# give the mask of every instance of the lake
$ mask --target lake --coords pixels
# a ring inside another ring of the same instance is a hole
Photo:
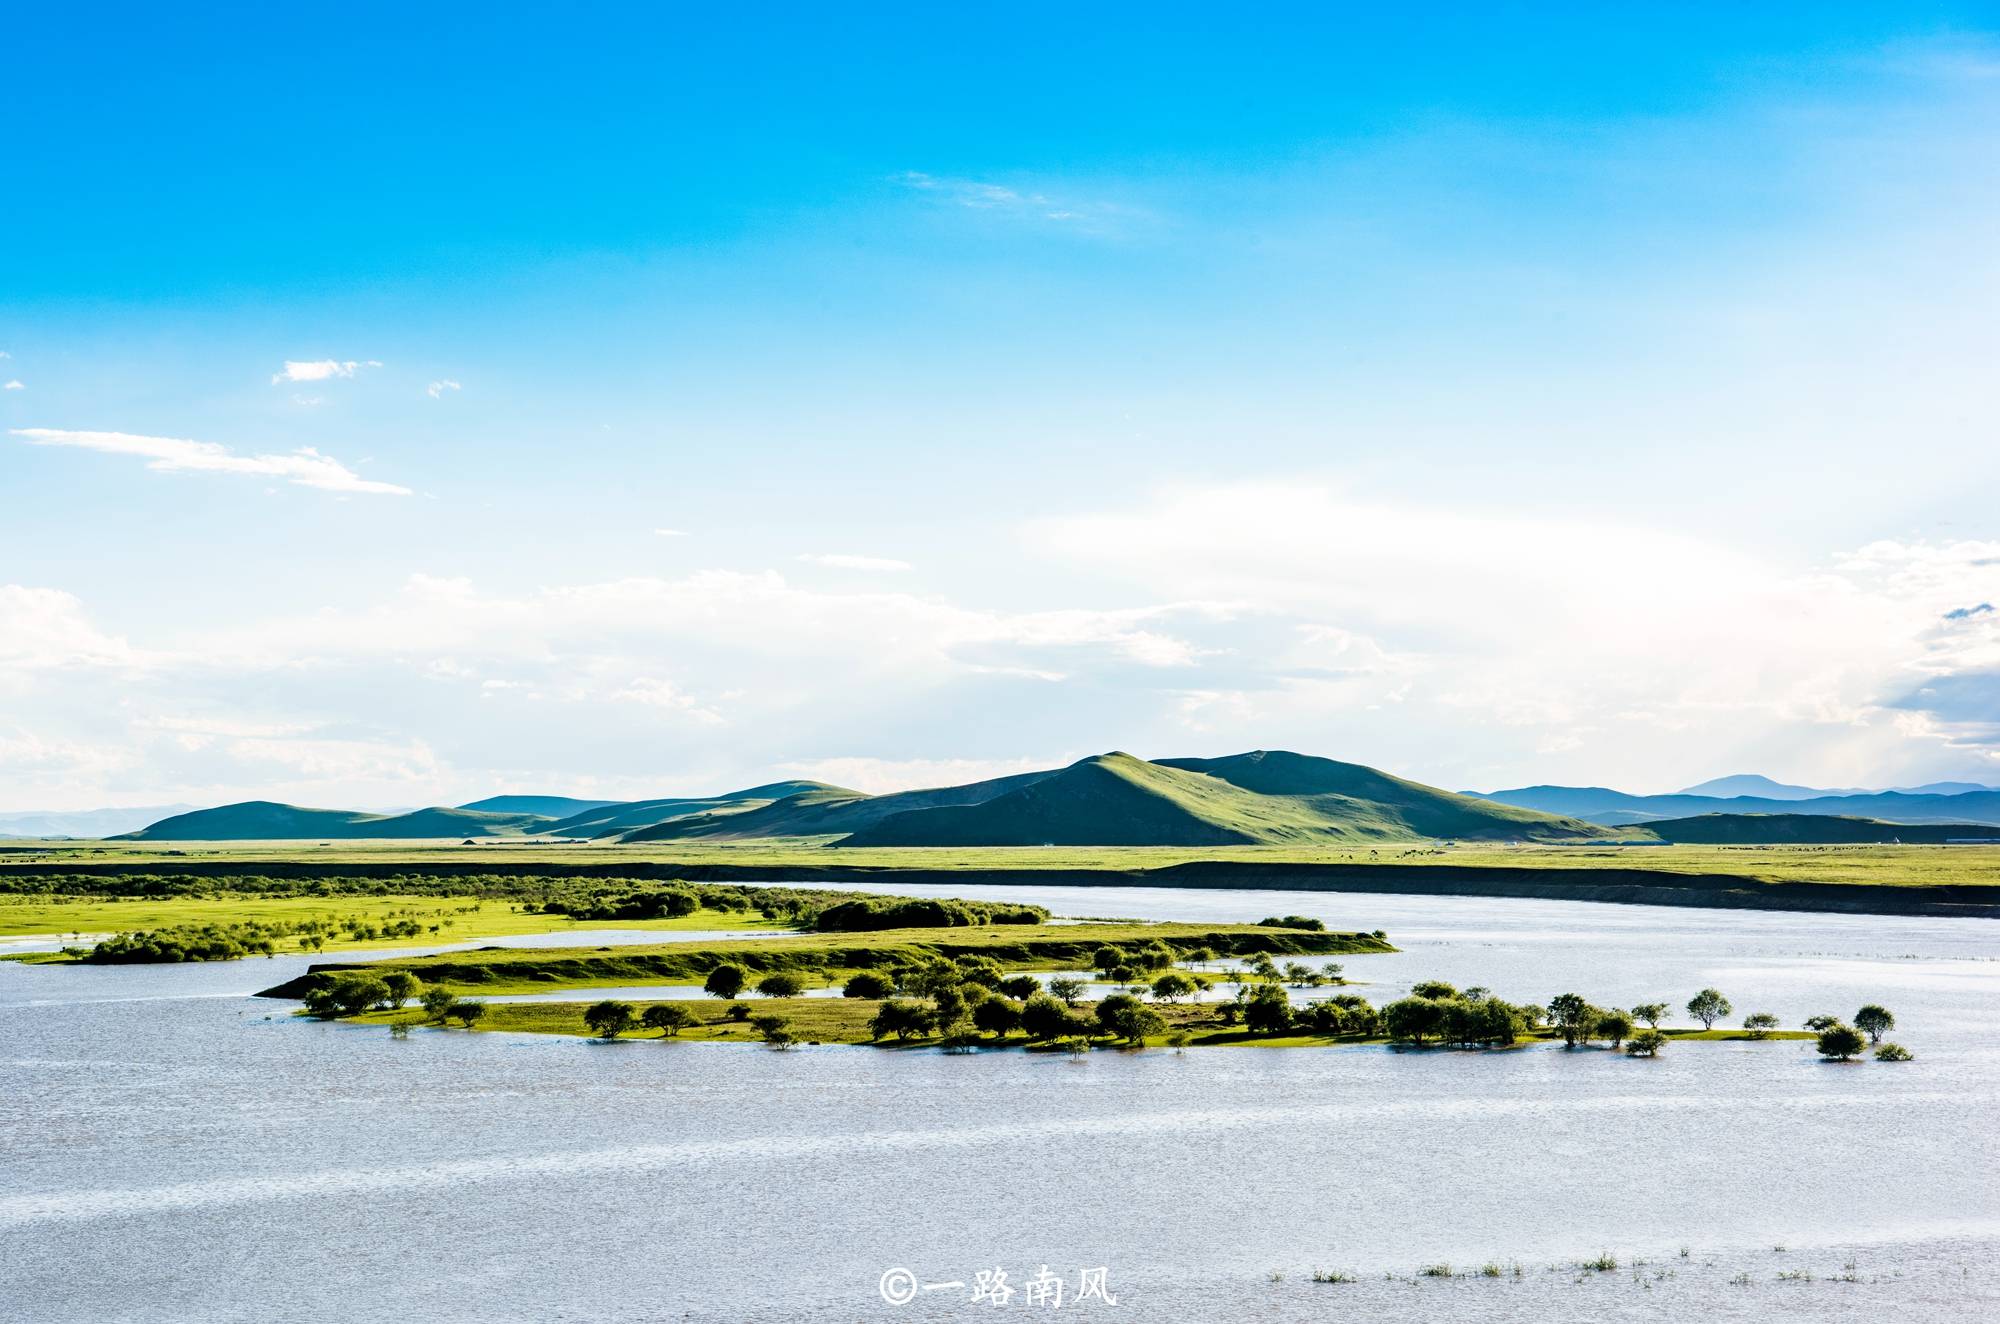
[[[1303,912],[1341,928],[1385,929],[1400,955],[1344,958],[1349,977],[1377,1002],[1431,976],[1533,1002],[1573,989],[1601,1003],[1684,1002],[1704,984],[1786,1022],[1879,1000],[1894,1009],[1915,1063],[1825,1065],[1802,1043],[1675,1045],[1650,1062],[1604,1051],[1398,1052],[1380,1048],[1099,1051],[1084,1055],[752,1047],[386,1030],[300,1021],[248,994],[303,970],[303,958],[173,967],[0,968],[0,1319],[39,1320],[929,1320],[1041,1314],[1025,1290],[1042,1265],[1065,1285],[1058,1318],[1321,1320],[1883,1319],[1960,1320],[2000,1312],[2000,932],[1988,921],[1686,910],[1521,900],[1129,889],[1012,889],[1063,914],[1227,921]],[[981,1271],[1007,1273],[1005,1304],[970,1301]],[[1076,1300],[1080,1271],[1099,1269],[1114,1304]]]

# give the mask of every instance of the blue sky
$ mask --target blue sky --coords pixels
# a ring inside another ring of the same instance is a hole
[[[7,205],[0,224],[0,809],[269,796],[318,803],[414,804],[512,789],[661,794],[803,772],[876,789],[1042,765],[1117,746],[1156,756],[1283,746],[1368,762],[1452,787],[1588,780],[1652,791],[1744,769],[1839,785],[2000,776],[1999,596],[1994,380],[2000,45],[1991,7],[1469,7],[1410,17],[1375,8],[1268,10],[1252,19],[1194,7],[705,11],[606,5],[590,12],[356,6],[327,13],[42,10],[9,20]]]

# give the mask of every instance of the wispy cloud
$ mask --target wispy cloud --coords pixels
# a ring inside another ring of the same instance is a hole
[[[676,538],[692,536],[688,531],[674,528],[660,527],[653,530],[654,534],[663,537]]]
[[[111,432],[27,428],[13,430],[13,434],[34,445],[70,447],[144,458],[154,470],[240,474],[278,478],[293,484],[342,493],[410,495],[410,488],[363,478],[338,461],[309,447],[284,455],[238,455],[219,443]]]
[[[25,389],[24,383],[17,379],[9,379],[4,386],[0,388],[9,391],[19,391]]]
[[[272,384],[326,381],[336,378],[353,378],[360,369],[382,367],[381,361],[341,361],[327,359],[310,361],[285,361],[282,370],[271,377]]]
[[[439,399],[446,391],[455,392],[462,390],[461,384],[455,380],[445,379],[430,382],[426,389],[428,395],[433,399]]]
[[[909,562],[896,559],[861,555],[826,553],[808,553],[797,556],[799,561],[832,568],[877,572],[903,572],[913,568]]]
[[[974,179],[936,176],[921,171],[906,171],[894,178],[898,183],[946,203],[971,210],[1019,216],[1024,219],[1046,221],[1100,231],[1114,219],[1131,214],[1130,210],[1113,204],[1056,197],[1039,190]]]

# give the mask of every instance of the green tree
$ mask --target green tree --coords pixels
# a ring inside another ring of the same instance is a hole
[[[1074,1008],[1082,998],[1086,990],[1085,981],[1072,977],[1059,977],[1049,980],[1048,993],[1067,1007]]]
[[[413,997],[419,996],[423,989],[422,981],[412,973],[402,970],[393,970],[383,976],[383,982],[387,990],[387,999],[391,1008],[400,1009]]]
[[[972,1021],[976,1028],[999,1039],[1019,1028],[1022,1021],[1022,1005],[1001,997],[994,997],[981,1002],[972,1012]]]
[[[1196,990],[1195,982],[1187,976],[1174,971],[1169,971],[1156,978],[1151,986],[1155,999],[1171,1003],[1192,995]]]
[[[781,1050],[791,1047],[796,1041],[789,1018],[773,1013],[755,1015],[750,1022],[768,1045]]]
[[[893,990],[889,980],[880,974],[870,971],[858,971],[848,979],[843,990],[843,997],[852,999],[879,1000],[888,997]]]
[[[1600,1013],[1595,1022],[1595,1034],[1608,1040],[1611,1048],[1616,1051],[1633,1032],[1633,1019],[1624,1011],[1613,1009]]]
[[[1769,1013],[1754,1013],[1744,1017],[1742,1026],[1752,1039],[1767,1039],[1771,1031],[1779,1028],[1780,1020],[1776,1015]]]
[[[920,1003],[898,999],[885,1000],[870,1022],[870,1034],[876,1041],[892,1034],[901,1042],[927,1034],[933,1026],[932,1011]]]
[[[1866,1004],[1857,1011],[1854,1026],[1868,1035],[1871,1042],[1879,1044],[1884,1034],[1895,1027],[1895,1018],[1889,1010],[1878,1004]]]
[[[456,996],[443,988],[432,986],[424,989],[421,998],[421,1003],[429,1020],[435,1023],[444,1023],[457,1000]]]
[[[1158,1033],[1164,1029],[1164,1021],[1157,1013],[1130,995],[1114,994],[1099,1001],[1096,1007],[1096,1018],[1101,1027],[1112,1036],[1128,1043],[1140,1042],[1148,1034]]]
[[[797,975],[787,971],[778,971],[764,976],[757,984],[757,992],[764,996],[775,998],[789,998],[799,996],[804,990],[804,981]]]
[[[1733,1009],[1727,998],[1716,988],[1704,988],[1687,1003],[1687,1011],[1693,1018],[1701,1022],[1705,1031],[1713,1028],[1714,1022],[1731,1014]]]
[[[999,991],[1016,1001],[1023,1001],[1041,990],[1041,984],[1034,976],[1025,974],[1006,977],[1000,981]]]
[[[1629,1055],[1637,1057],[1655,1057],[1667,1041],[1667,1036],[1657,1029],[1651,1027],[1632,1033],[1625,1049]]]
[[[681,1029],[693,1023],[695,1018],[689,1010],[677,1003],[659,1003],[647,1007],[641,1016],[641,1023],[645,1028],[657,1030],[664,1036],[677,1036]]]
[[[1822,1056],[1842,1062],[1851,1061],[1854,1056],[1864,1051],[1867,1046],[1865,1037],[1858,1029],[1842,1024],[1837,1024],[1820,1032],[1817,1039],[1817,1049]]]
[[[1425,1040],[1444,1033],[1447,1014],[1447,1003],[1433,998],[1414,995],[1386,1004],[1380,1011],[1382,1027],[1390,1039],[1401,1042],[1409,1042],[1421,1048]]]
[[[1842,1024],[1837,1016],[1828,1014],[1818,1014],[1806,1019],[1803,1023],[1804,1028],[1811,1032],[1818,1033],[1837,1025]]]
[[[1657,1030],[1661,1022],[1670,1013],[1667,1004],[1655,1002],[1635,1005],[1631,1010],[1631,1014],[1635,1019],[1644,1021],[1649,1028]]]
[[[1900,1044],[1891,1042],[1881,1044],[1875,1048],[1874,1056],[1878,1061],[1889,1062],[1906,1062],[1913,1059],[1912,1053]]]
[[[1580,1040],[1587,1042],[1594,1028],[1599,1012],[1581,996],[1573,993],[1564,993],[1550,1000],[1547,1009],[1549,1024],[1560,1033],[1567,1047],[1574,1048]]]
[[[1454,985],[1442,981],[1430,980],[1415,984],[1411,991],[1411,996],[1437,1001],[1449,1000],[1458,997],[1458,991]]]
[[[455,1002],[451,1010],[452,1017],[460,1021],[463,1026],[469,1030],[474,1028],[486,1015],[487,1005],[479,1001],[460,1000]]]
[[[741,965],[734,963],[724,963],[716,966],[708,974],[704,982],[704,991],[711,995],[725,1000],[737,997],[747,981],[748,973]]]
[[[1255,1034],[1272,1034],[1283,1033],[1291,1028],[1291,1012],[1288,995],[1282,986],[1275,984],[1263,984],[1252,991],[1243,1006],[1243,1017],[1246,1028]]]
[[[615,1000],[604,1000],[593,1004],[585,1010],[583,1019],[586,1025],[600,1038],[611,1040],[632,1028],[637,1018],[635,1008],[631,1003]]]
[[[1031,996],[1023,1003],[1020,1018],[1020,1027],[1030,1040],[1041,1041],[1061,1037],[1068,1033],[1072,1013],[1063,1001],[1046,993],[1039,993]]]
[[[1115,968],[1127,962],[1126,954],[1118,947],[1111,945],[1104,945],[1096,949],[1091,958],[1092,969],[1108,977]]]

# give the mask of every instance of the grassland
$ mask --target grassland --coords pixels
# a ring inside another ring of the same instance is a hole
[[[1389,1043],[1386,1038],[1305,1034],[1257,1035],[1222,1021],[1213,1005],[1153,1005],[1166,1023],[1164,1032],[1146,1037],[1146,1046],[1167,1046],[1177,1033],[1187,1034],[1186,1047],[1240,1046],[1278,1048]],[[749,1000],[755,1013],[783,1015],[799,1042],[813,1044],[871,1044],[870,1021],[882,1004],[868,1000],[762,997]],[[583,1019],[589,1001],[489,1004],[476,1032],[497,1031],[592,1037]],[[697,1015],[697,1023],[682,1030],[673,1040],[694,1043],[760,1043],[762,1033],[748,1022],[729,1019],[721,1001],[673,1002]],[[1671,1042],[1752,1041],[1752,1036],[1742,1030],[1665,1030]],[[352,1019],[358,1024],[421,1026],[425,1019],[422,1011],[408,1008],[397,1011],[375,1011]],[[930,1036],[901,1040],[885,1040],[879,1046],[892,1049],[937,1048],[942,1041]],[[1029,1041],[1017,1032],[1000,1038],[981,1036],[981,1047],[1027,1047]],[[1558,1041],[1553,1030],[1525,1034],[1517,1046]],[[1816,1036],[1804,1031],[1772,1031],[1765,1040],[1811,1040]],[[640,1031],[623,1038],[632,1041],[661,1039],[655,1031]],[[1057,1045],[1039,1043],[1036,1048],[1054,1050]],[[653,1003],[639,1002],[632,1005],[642,1010]],[[1454,1051],[1435,1048],[1415,1051]]]
[[[0,935],[68,937],[211,924],[223,925],[256,924],[287,929],[318,923],[331,926],[321,950],[363,952],[430,943],[601,929],[679,931],[783,929],[788,926],[751,912],[702,909],[683,917],[647,920],[577,921],[560,915],[529,913],[516,904],[500,901],[424,896],[265,897],[239,894],[159,899],[106,899],[60,896],[0,895]],[[352,919],[373,926],[412,919],[426,930],[421,937],[349,938],[345,925]]]
[[[652,984],[698,985],[719,964],[734,963],[757,975],[777,971],[803,972],[827,983],[843,982],[851,973],[914,961],[983,956],[1011,972],[1085,968],[1098,947],[1159,941],[1184,953],[1203,946],[1221,955],[1359,955],[1395,951],[1387,941],[1368,934],[1326,932],[1247,925],[1112,923],[1038,926],[1011,925],[775,936],[746,942],[718,939],[608,948],[482,949],[354,964],[316,963],[309,974],[264,991],[264,996],[296,998],[343,970],[408,971],[424,983],[462,996],[511,994]]]
[[[152,872],[195,875],[256,872],[295,877],[374,876],[424,872],[819,882],[856,886],[891,883],[930,888],[977,886],[1177,886],[1536,897],[1722,907],[2000,916],[2000,846],[1663,846],[1443,845],[1422,842],[1368,847],[1270,846],[1221,847],[828,848],[821,842],[794,840],[737,843],[567,844],[537,842],[473,845],[398,842],[157,844],[117,842],[0,846],[0,874]]]

